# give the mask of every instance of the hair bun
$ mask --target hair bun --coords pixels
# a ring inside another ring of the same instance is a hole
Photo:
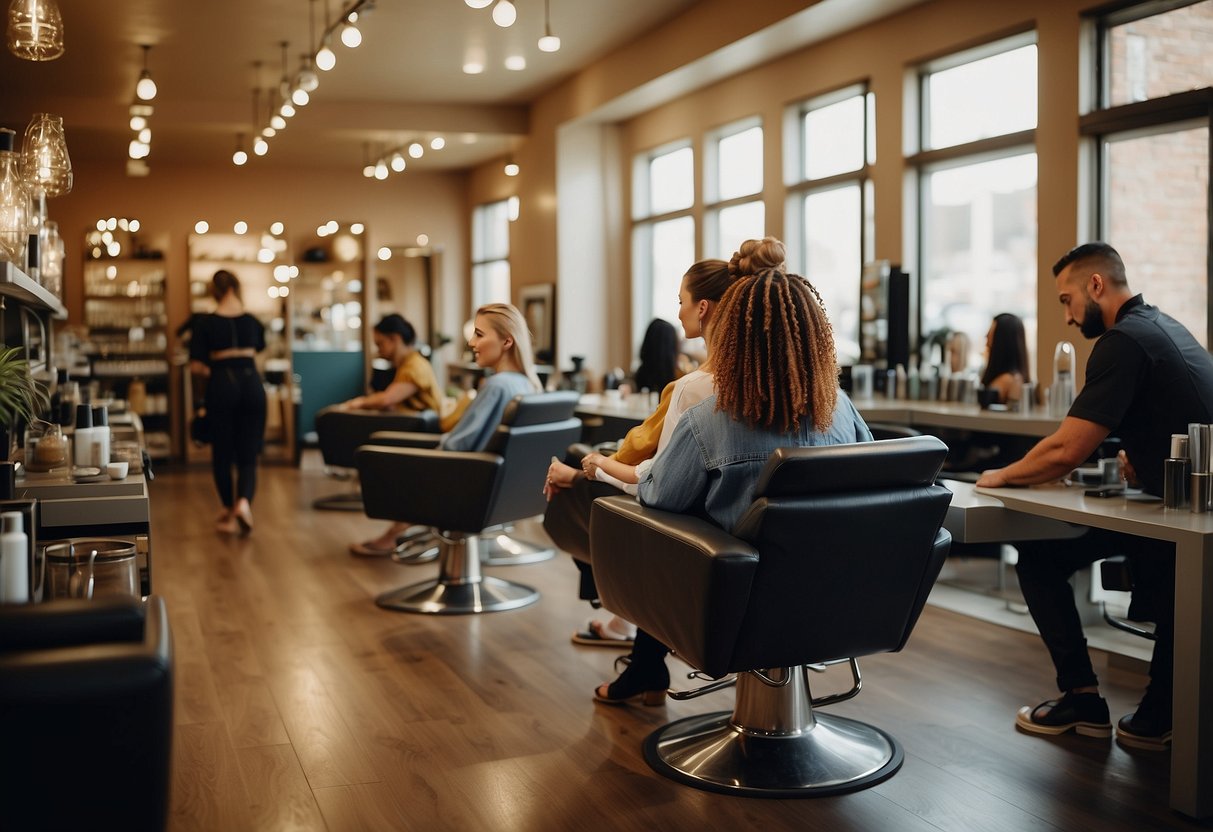
[[[783,242],[770,235],[759,240],[752,239],[744,241],[729,261],[729,273],[735,276],[741,276],[753,274],[769,268],[784,269],[786,257],[786,248]]]

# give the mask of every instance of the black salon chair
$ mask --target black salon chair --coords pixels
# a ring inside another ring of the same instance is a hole
[[[507,406],[495,435],[484,452],[457,452],[414,447],[362,446],[356,456],[368,517],[423,525],[437,530],[441,541],[439,578],[382,594],[376,601],[380,606],[399,611],[450,614],[476,613],[512,609],[536,602],[539,593],[529,587],[482,575],[480,549],[483,530],[541,514],[545,506],[542,487],[552,455],[558,455],[580,435],[581,422],[572,416],[579,397],[574,391],[520,395]]]
[[[904,757],[898,742],[884,731],[852,719],[818,713],[815,708],[853,697],[861,687],[857,657],[903,648],[947,554],[951,537],[941,526],[952,495],[934,482],[948,449],[937,438],[926,436],[888,441],[776,451],[760,476],[753,503],[731,534],[697,518],[648,509],[627,498],[601,498],[594,505],[591,523],[593,566],[603,605],[654,635],[703,674],[718,681],[692,691],[670,693],[676,699],[692,698],[737,682],[735,710],[682,719],[658,729],[645,741],[645,758],[658,773],[697,788],[724,793],[783,798],[840,794],[874,785],[896,773]],[[810,692],[806,665],[849,662],[854,681],[850,691],[814,699]]]
[[[1103,559],[1099,564],[1101,586],[1105,590],[1131,593],[1135,587],[1131,562],[1123,554]],[[1138,622],[1134,619],[1113,615],[1105,600],[1101,605],[1102,616],[1106,623],[1119,630],[1153,641],[1156,637],[1150,622]],[[1151,626],[1140,626],[1147,623]]]
[[[367,442],[373,432],[380,431],[408,431],[437,435],[439,428],[438,414],[429,410],[418,413],[388,411],[344,410],[336,405],[320,410],[315,417],[316,430],[326,472],[338,477],[351,477],[355,466],[355,451]],[[312,508],[323,510],[363,511],[362,498],[355,479],[353,490],[316,499]]]
[[[173,723],[173,683],[171,633],[163,599],[153,595],[145,601],[129,598],[59,601],[38,605],[0,606],[0,781],[4,797],[0,802],[0,830],[160,830],[165,827],[168,810]]]

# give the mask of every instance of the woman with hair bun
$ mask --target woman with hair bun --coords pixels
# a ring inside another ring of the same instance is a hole
[[[210,424],[213,478],[223,507],[215,528],[222,533],[251,533],[253,526],[251,504],[256,490],[257,458],[263,446],[267,408],[265,391],[253,357],[266,347],[263,324],[244,310],[239,279],[230,272],[221,269],[213,275],[211,293],[216,302],[215,313],[197,316],[193,322],[190,346],[191,370],[197,377],[207,379],[205,398],[197,404],[197,415],[206,416]],[[235,471],[235,487],[233,491],[233,467]]]
[[[379,358],[390,361],[395,369],[393,380],[384,390],[351,399],[340,405],[344,409],[421,411],[430,410],[438,411],[440,405],[437,380],[429,362],[416,348],[416,330],[401,314],[392,313],[385,316],[374,326],[372,336]]]

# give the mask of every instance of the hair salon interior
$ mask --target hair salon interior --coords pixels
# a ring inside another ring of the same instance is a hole
[[[1053,429],[1081,380],[1092,343],[1067,326],[1051,265],[1077,243],[1105,239],[1122,254],[1131,286],[1209,345],[1213,0],[1017,0],[211,0],[11,0],[0,80],[0,237],[2,324],[0,423],[9,448],[0,581],[28,583],[27,603],[0,606],[0,827],[210,830],[503,829],[1199,829],[1213,816],[1213,714],[1200,707],[1170,752],[1144,752],[1073,732],[1045,739],[1016,731],[1015,712],[1057,688],[1047,653],[1016,589],[1013,547],[953,539],[951,556],[919,585],[898,568],[841,569],[862,548],[946,552],[914,520],[939,501],[895,521],[814,508],[775,548],[804,544],[829,566],[748,583],[746,546],[718,530],[664,543],[621,508],[596,514],[590,537],[635,559],[598,577],[607,610],[586,603],[573,557],[552,547],[541,522],[547,465],[573,442],[616,442],[656,406],[656,396],[609,389],[630,375],[652,319],[679,325],[679,283],[690,265],[769,235],[785,241],[788,271],[807,276],[830,313],[844,388],[870,385],[868,399],[944,397],[958,413],[975,400],[990,320],[1005,312],[1022,320],[1035,396],[1013,431],[1018,454]],[[381,377],[373,324],[398,312],[451,401],[484,375],[469,347],[479,306],[500,301],[522,310],[540,375],[554,399],[507,415],[483,453],[431,452],[439,423],[377,423],[376,430],[407,430],[372,454],[366,424],[346,448],[323,448],[325,415]],[[221,515],[201,423],[198,355],[215,272],[233,273],[266,341],[254,362],[267,396],[255,501]],[[709,689],[656,707],[595,703],[595,688],[627,667],[590,622],[617,612],[649,628],[646,606],[687,619],[656,632],[673,642],[672,689]],[[1102,621],[1124,617],[1125,593],[1099,589],[1098,574],[1075,588],[1111,717],[1133,711],[1145,682],[1151,642]],[[914,420],[906,402],[862,411],[870,422],[901,422],[958,448],[979,447],[988,423]],[[1208,704],[1209,630],[1181,642],[1175,680]],[[352,557],[348,545],[381,534],[386,520],[413,522],[392,557]],[[672,577],[649,577],[645,558],[679,563]],[[845,469],[806,465],[804,477],[847,480]],[[1198,597],[1213,597],[1207,553]]]

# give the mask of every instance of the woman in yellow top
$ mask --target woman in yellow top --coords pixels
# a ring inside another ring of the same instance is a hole
[[[415,347],[416,333],[414,327],[398,313],[385,315],[374,327],[373,338],[379,357],[391,362],[395,368],[394,379],[384,390],[351,399],[341,404],[344,409],[416,411],[432,410],[438,412],[440,404],[437,380],[429,362]]]

